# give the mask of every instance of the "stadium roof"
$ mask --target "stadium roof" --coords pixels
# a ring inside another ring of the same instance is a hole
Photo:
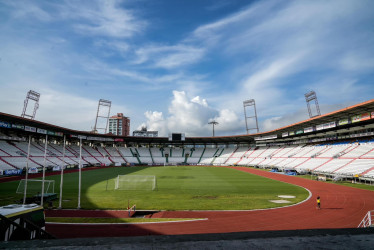
[[[276,134],[278,135],[290,131],[295,131],[306,128],[334,121],[345,119],[357,115],[369,112],[374,112],[374,99],[361,103],[319,116],[311,118],[306,120],[273,130],[249,135],[224,136],[210,137],[186,137],[185,144],[208,144],[215,143],[219,144],[226,143],[249,143],[253,142],[255,137],[266,136]],[[93,137],[107,137],[112,138],[129,143],[170,143],[167,137],[139,137],[129,136],[125,137],[92,133],[92,132],[74,130],[42,122],[0,112],[0,121],[35,127],[71,135],[81,135]],[[374,123],[374,119],[369,120],[364,122],[345,125],[348,126],[359,126],[370,123],[370,124]]]

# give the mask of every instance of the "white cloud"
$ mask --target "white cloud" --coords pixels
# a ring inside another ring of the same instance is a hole
[[[168,110],[168,114],[165,118],[162,112],[153,111],[148,111],[144,114],[147,120],[146,124],[149,130],[154,130],[159,131],[159,136],[165,136],[171,132],[179,132],[186,133],[187,136],[211,136],[211,126],[207,123],[213,119],[220,123],[214,128],[217,132],[216,135],[221,135],[229,133],[235,134],[244,133],[244,122],[238,118],[238,116],[232,111],[227,109],[221,110],[216,110],[209,106],[206,100],[197,96],[191,99],[189,99],[184,91],[173,91],[173,98]]]
[[[162,133],[184,131],[191,135],[211,135],[211,126],[207,124],[211,118],[220,122],[216,129],[220,135],[237,134],[244,130],[242,101],[255,98],[262,131],[280,126],[292,121],[300,121],[307,114],[303,94],[312,89],[317,92],[320,103],[345,103],[349,100],[360,101],[372,98],[373,90],[370,80],[374,65],[374,41],[370,24],[374,22],[373,1],[280,1],[274,0],[256,1],[237,12],[213,22],[201,25],[174,45],[166,41],[148,41],[149,36],[143,32],[149,23],[142,19],[142,13],[127,7],[125,1],[1,1],[1,14],[9,14],[6,22],[0,24],[4,34],[0,42],[1,99],[10,101],[1,103],[2,111],[17,114],[21,112],[24,95],[31,88],[39,89],[44,98],[50,97],[60,101],[57,93],[84,106],[79,112],[86,112],[90,109],[96,110],[97,101],[91,99],[104,92],[115,99],[130,103],[135,97],[123,98],[134,90],[140,99],[149,100],[156,96],[164,96],[173,89],[178,91],[174,92],[172,102],[167,104],[167,98],[159,98],[157,109],[163,112],[147,112],[146,117],[150,126]],[[81,89],[78,84],[91,80],[100,87],[100,93],[94,93],[95,89]],[[137,110],[139,116],[152,105],[145,101],[130,110]],[[69,111],[52,105],[57,112],[52,115],[60,123],[56,114],[61,111],[62,117]],[[87,120],[86,126],[73,123],[67,127],[88,128],[92,123]],[[51,104],[44,102],[36,116],[43,114],[42,108],[47,108]],[[76,31],[84,36],[75,36],[70,30]],[[85,35],[92,35],[92,45]],[[19,86],[5,90],[11,84]],[[120,112],[125,112],[126,108],[118,107]],[[145,37],[134,37],[141,32]],[[79,95],[88,97],[79,100]],[[25,20],[32,20],[29,26]],[[168,110],[158,109],[169,106]]]
[[[227,7],[225,6],[229,6],[232,2],[229,0],[216,0],[218,1],[213,1],[213,4],[205,8],[210,11],[214,11]]]
[[[161,136],[166,136],[168,133],[167,122],[163,116],[163,113],[161,112],[153,111],[148,111],[144,113],[147,120],[146,125],[148,130],[153,131],[158,131],[160,137]],[[144,124],[143,122],[142,126]]]
[[[261,124],[261,128],[260,132],[264,132],[269,131],[276,129],[296,123],[309,119],[309,116],[307,107],[306,103],[304,103],[304,107],[299,107],[296,111],[292,112],[290,112],[282,116],[278,116],[269,118],[264,120]],[[346,102],[342,104],[322,105],[320,105],[321,115],[331,112],[336,111],[345,107],[347,107],[353,104],[352,102]],[[315,108],[314,103],[311,103],[311,109],[314,110]]]
[[[130,47],[128,43],[120,41],[113,41],[99,40],[97,41],[93,44],[99,48],[110,51],[120,52],[124,57],[128,51]]]
[[[13,18],[18,19],[37,19],[44,22],[59,21],[73,21],[72,25],[75,30],[79,33],[87,35],[94,35],[121,38],[127,38],[131,37],[135,34],[143,32],[148,23],[139,18],[139,14],[125,7],[123,0],[90,0],[76,1],[67,0],[58,2],[24,1],[5,1],[4,3],[11,8]]]
[[[33,83],[12,82],[12,84],[2,84],[2,88],[0,102],[0,107],[3,107],[1,111],[7,113],[20,116],[22,112],[26,93],[31,89],[40,93],[39,108],[36,113],[35,120],[36,120],[71,129],[87,131],[91,131],[94,126],[98,102],[99,101],[70,93],[55,90],[49,87],[48,84],[31,82]],[[111,111],[111,115],[119,111],[125,113],[130,113],[130,110],[126,107],[120,105],[112,104]],[[28,105],[27,114],[31,114],[33,108],[34,102],[30,102]],[[104,127],[105,125],[104,119],[98,119],[98,127]],[[98,132],[103,132],[102,130]]]
[[[206,99],[202,99],[198,96],[194,97],[192,100],[191,98],[191,102],[199,104],[205,107],[208,107],[208,103],[207,103]]]
[[[374,46],[372,33],[368,30],[368,24],[374,20],[374,16],[369,10],[374,4],[370,1],[311,1],[307,2],[291,1],[282,2],[269,0],[257,2],[240,11],[222,19],[198,27],[186,41],[192,43],[205,44],[208,55],[215,53],[226,59],[238,59],[233,66],[225,69],[231,74],[229,79],[234,79],[234,83],[219,95],[214,94],[215,103],[220,109],[228,108],[238,113],[242,107],[242,101],[254,98],[256,102],[259,119],[265,121],[262,131],[275,126],[276,121],[283,122],[282,117],[287,117],[289,113],[294,113],[306,104],[302,95],[312,88],[316,91],[318,96],[322,97],[322,103],[341,103],[354,98],[360,102],[371,96],[364,90],[370,88],[359,80],[366,74],[370,74],[373,68]]]
[[[74,1],[64,1],[65,5],[59,5],[59,14],[65,19],[78,20],[79,22],[73,24],[73,26],[77,32],[89,35],[95,35],[122,38],[132,37],[134,34],[142,32],[145,28],[147,24],[144,20],[140,20],[131,10],[123,8],[123,1],[117,0],[99,0],[91,1],[92,0],[80,2]]]
[[[204,53],[204,49],[188,45],[183,44],[179,44],[174,46],[166,46],[162,45],[158,46],[154,45],[141,48],[136,51],[136,55],[137,57],[134,63],[137,64],[152,63],[150,64],[154,67],[170,69],[195,63],[203,57]]]
[[[2,2],[2,3],[7,5],[12,8],[13,12],[12,13],[12,17],[16,19],[37,19],[44,22],[49,21],[53,18],[51,16],[49,13],[39,6],[29,1],[18,1],[6,0]]]
[[[245,134],[245,122],[244,120],[239,118],[237,114],[233,111],[228,109],[224,109],[219,111],[219,115],[213,119],[220,124],[214,128],[218,131],[220,131],[226,134],[236,134],[240,133],[241,134]]]
[[[353,71],[369,71],[374,69],[374,61],[373,57],[370,56],[372,55],[364,54],[366,55],[359,54],[363,52],[354,53],[356,52],[350,52],[343,56],[340,62],[341,66],[344,70]]]

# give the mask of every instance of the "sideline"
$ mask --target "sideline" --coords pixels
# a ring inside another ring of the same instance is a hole
[[[132,222],[114,223],[77,223],[51,222],[46,222],[46,224],[66,225],[120,225],[145,224],[152,224],[169,223],[188,222],[202,221],[206,221],[210,219],[206,218],[199,218],[197,219],[180,220],[172,221],[167,221],[149,222]],[[177,218],[171,218],[174,219],[179,219]]]

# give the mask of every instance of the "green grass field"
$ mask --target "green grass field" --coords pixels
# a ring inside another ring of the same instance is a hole
[[[125,167],[107,168],[82,172],[82,184],[81,205],[82,209],[126,209],[129,199],[131,204],[136,204],[138,210],[240,210],[270,208],[294,204],[306,199],[309,194],[305,189],[299,187],[232,169],[220,167],[213,167],[180,166],[176,167]],[[157,179],[157,191],[134,191],[114,190],[114,180],[119,174],[138,175],[155,175]],[[78,173],[64,174],[63,208],[77,208],[78,183]],[[0,183],[0,205],[14,203],[14,200],[21,199],[22,195],[15,192],[20,181]],[[292,203],[282,204],[277,204],[268,201],[280,199],[277,195],[293,195],[297,198],[287,199]],[[55,192],[59,193],[60,175],[46,177],[55,180]],[[58,201],[54,201],[54,206],[58,206]]]

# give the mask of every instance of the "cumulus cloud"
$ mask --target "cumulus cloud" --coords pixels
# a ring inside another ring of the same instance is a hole
[[[238,115],[229,109],[217,110],[209,106],[207,101],[197,96],[190,99],[184,91],[173,91],[173,98],[168,109],[168,113],[165,117],[162,112],[150,111],[145,112],[146,124],[149,130],[154,130],[159,131],[159,136],[165,136],[169,133],[174,132],[179,132],[186,133],[187,136],[210,136],[212,128],[208,123],[212,120],[216,120],[219,124],[215,128],[217,135],[222,135],[244,133],[244,125],[243,121],[239,119]]]

